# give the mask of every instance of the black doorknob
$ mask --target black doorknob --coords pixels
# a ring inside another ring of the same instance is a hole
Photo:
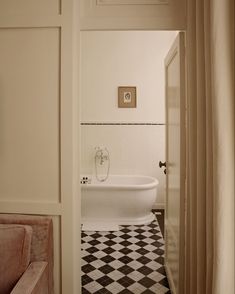
[[[162,163],[163,162],[159,161],[159,167],[162,168],[163,166],[166,167],[166,162]]]

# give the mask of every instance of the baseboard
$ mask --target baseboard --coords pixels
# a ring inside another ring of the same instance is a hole
[[[165,203],[157,203],[157,202],[153,205],[153,209],[165,209]]]

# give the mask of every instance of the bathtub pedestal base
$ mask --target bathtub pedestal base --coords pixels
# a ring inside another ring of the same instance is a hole
[[[92,222],[88,221],[90,222],[84,222],[82,225],[82,231],[106,231],[104,232],[111,231],[119,231],[119,225],[114,223],[106,222],[99,222],[101,221],[96,222]]]
[[[99,218],[82,218],[82,224],[94,224],[98,229],[99,224],[106,224],[108,228],[109,224],[110,226],[117,225],[115,226],[122,225],[142,225],[151,223],[155,218],[155,216],[151,211],[149,214],[143,217],[135,218],[121,218],[121,217],[117,219],[107,218],[103,219]],[[112,230],[108,230],[106,231],[110,231]]]

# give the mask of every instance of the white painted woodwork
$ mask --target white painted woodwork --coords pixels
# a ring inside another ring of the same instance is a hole
[[[186,0],[111,0],[81,0],[81,29],[84,30],[166,30],[183,30],[186,26]]]
[[[167,273],[171,288],[173,294],[178,294],[183,293],[184,278],[184,229],[185,225],[184,221],[185,213],[185,131],[185,67],[184,40],[184,33],[179,33],[168,54],[165,60],[166,82],[166,158],[167,166],[166,201],[165,224],[165,262]]]
[[[54,266],[55,294],[80,293],[80,224],[79,157],[79,148],[78,141],[79,135],[78,98],[79,22],[78,24],[79,1],[71,0],[34,1],[24,0],[0,0],[0,148],[0,213],[14,213],[44,215],[52,216],[54,227]]]
[[[61,0],[49,0],[51,1],[45,0],[0,0],[0,18],[5,17],[11,15],[21,15],[32,14],[30,15],[37,14],[59,14],[61,9]]]
[[[1,104],[0,114],[2,123],[0,125],[1,142],[0,187],[0,200],[16,201],[18,200],[36,202],[51,202],[56,203],[60,202],[60,141],[59,143],[60,117],[59,74],[60,68],[59,62],[60,48],[60,30],[57,28],[14,28],[10,29],[1,29],[0,38],[0,48]]]

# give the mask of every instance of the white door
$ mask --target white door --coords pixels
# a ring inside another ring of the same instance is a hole
[[[166,201],[165,224],[165,263],[167,274],[171,289],[173,294],[183,294],[184,278],[184,252],[185,202],[185,142],[185,117],[186,113],[185,106],[185,56],[184,33],[179,33],[165,59],[166,91]]]

